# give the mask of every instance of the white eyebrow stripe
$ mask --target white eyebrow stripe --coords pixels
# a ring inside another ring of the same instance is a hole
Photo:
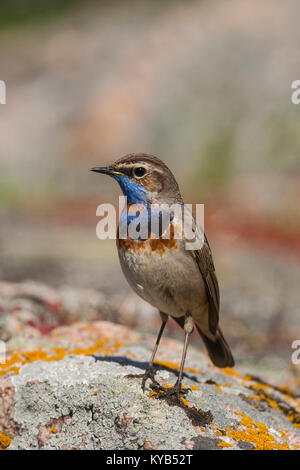
[[[155,167],[154,170],[155,171],[159,173],[163,174],[163,170],[161,168],[157,167]]]
[[[138,162],[133,162],[121,163],[117,165],[116,164],[116,169],[121,168],[131,169],[140,167],[141,166],[145,167],[147,171],[150,170],[151,170],[160,174],[163,174],[164,172],[163,168],[153,165],[151,165],[151,163],[140,161]]]

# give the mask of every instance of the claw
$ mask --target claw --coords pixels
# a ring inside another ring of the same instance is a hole
[[[152,383],[150,386],[150,387],[154,386],[158,388],[160,388],[161,387],[159,383],[155,380],[155,373],[156,373],[150,365],[144,374],[129,374],[124,377],[129,378],[142,378],[142,384],[141,386],[144,393],[145,391],[146,380],[150,379]]]
[[[152,382],[153,383],[149,386],[156,384],[154,385],[159,386],[159,384],[155,379],[155,372],[151,366],[146,370],[146,371],[143,377],[142,382],[142,388],[143,392],[145,392],[145,388],[146,382],[149,378]]]

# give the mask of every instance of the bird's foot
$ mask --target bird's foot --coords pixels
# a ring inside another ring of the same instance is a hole
[[[174,400],[175,397],[180,404],[181,398],[182,398],[187,394],[190,389],[186,388],[179,383],[177,382],[172,386],[166,386],[164,387],[158,384],[158,387],[156,384],[152,383],[150,386],[153,391],[157,393],[158,397],[156,398],[165,399],[170,399]]]
[[[144,374],[132,374],[126,375],[126,378],[142,378],[142,385],[143,393],[145,390],[145,388],[146,382],[149,378],[150,379],[152,383],[150,386],[151,387],[152,385],[156,387],[160,387],[160,385],[155,379],[155,372],[152,366],[149,366]]]
[[[149,379],[150,379],[152,383],[151,383],[150,387],[154,386],[158,387],[161,385],[156,381],[155,376],[155,372],[152,366],[149,366],[143,376],[142,383],[142,387],[143,393],[145,390],[146,381]]]

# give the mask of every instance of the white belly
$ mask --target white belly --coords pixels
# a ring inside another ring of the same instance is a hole
[[[177,249],[170,250],[166,250],[163,254],[155,251],[151,251],[150,246],[138,251],[131,249],[125,251],[118,246],[119,257],[122,269],[127,280],[135,292],[145,300],[164,313],[177,317],[183,316],[188,312],[200,319],[205,317],[205,324],[207,316],[207,302],[205,289],[201,274],[198,267],[190,254],[187,251],[180,249],[179,241]]]

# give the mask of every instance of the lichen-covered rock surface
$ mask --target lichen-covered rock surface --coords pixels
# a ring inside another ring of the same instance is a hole
[[[184,375],[184,385],[189,391],[179,402],[175,399],[165,397],[163,393],[151,390],[148,383],[144,394],[141,388],[141,378],[126,376],[141,374],[145,371],[155,339],[151,337],[143,338],[127,327],[105,321],[76,322],[69,325],[56,326],[49,331],[41,331],[34,326],[35,312],[30,311],[30,303],[15,310],[17,300],[12,293],[8,295],[8,285],[2,285],[6,290],[4,315],[12,309],[10,331],[16,333],[6,339],[7,353],[0,366],[0,449],[178,449],[215,449],[219,450],[242,449],[260,450],[265,449],[300,449],[300,396],[281,384],[267,383],[261,378],[239,373],[237,369],[219,369],[213,366],[201,349],[201,342],[199,338],[199,349],[191,347],[188,352]],[[157,379],[164,387],[169,387],[176,381],[182,352],[182,343],[164,337],[159,348],[156,361]],[[32,326],[18,326],[24,317],[32,319]]]

